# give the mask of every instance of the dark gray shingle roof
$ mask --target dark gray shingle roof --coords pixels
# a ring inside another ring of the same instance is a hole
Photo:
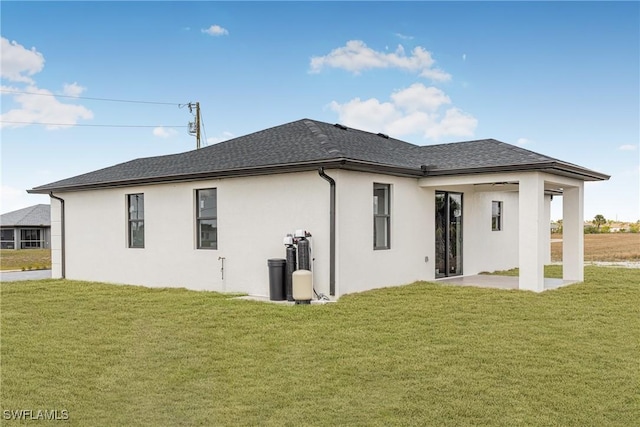
[[[7,227],[8,226],[12,227],[21,226],[51,226],[50,217],[50,205],[42,204],[32,206],[0,215],[0,225]]]
[[[178,154],[138,159],[35,188],[29,192],[42,193],[57,190],[64,190],[222,176],[246,175],[291,170],[313,169],[319,166],[351,168],[355,165],[383,172],[417,176],[422,175],[421,166],[427,164],[430,174],[441,175],[453,173],[532,169],[564,171],[588,180],[608,179],[606,175],[491,139],[429,146],[419,146],[382,135],[307,119],[303,119],[240,137],[200,149]]]

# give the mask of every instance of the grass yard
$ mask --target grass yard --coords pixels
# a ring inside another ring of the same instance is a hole
[[[0,251],[0,270],[21,270],[44,269],[51,268],[51,249],[32,249],[10,250],[4,249]]]
[[[585,261],[640,261],[640,233],[605,233],[601,234],[584,234],[584,257]],[[551,251],[552,261],[562,261],[562,242],[553,242],[551,245]],[[554,234],[551,239],[563,239],[561,234]]]
[[[236,300],[216,293],[110,285],[59,280],[1,283],[1,342],[2,370],[0,402],[1,410],[68,410],[68,425],[133,426],[183,425],[350,426],[424,425],[445,426],[484,425],[519,426],[640,426],[640,270],[587,266],[584,283],[541,294],[527,292],[458,287],[421,283],[345,296],[337,303],[321,306],[288,306]]]

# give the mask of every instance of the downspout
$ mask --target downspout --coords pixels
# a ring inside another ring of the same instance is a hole
[[[336,184],[334,179],[324,173],[324,167],[318,169],[319,175],[324,179],[329,182],[330,186],[330,277],[329,281],[330,285],[330,295],[335,297],[335,261],[336,245],[335,243],[336,231],[335,227],[336,223],[335,200],[336,200]]]
[[[48,194],[52,198],[60,201],[61,207],[61,276],[63,279],[66,278],[66,261],[65,252],[66,254],[65,245],[65,200],[61,198],[54,195],[52,191]]]

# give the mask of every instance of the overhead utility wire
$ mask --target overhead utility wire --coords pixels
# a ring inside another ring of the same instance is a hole
[[[204,119],[201,118],[201,122],[203,131],[204,137],[205,146],[208,145],[206,130],[205,126]]]
[[[18,124],[35,125],[60,126],[67,126],[74,127],[78,126],[91,127],[110,127],[133,128],[153,128],[157,127],[176,128],[185,128],[188,126],[182,125],[121,125],[99,124],[82,124],[60,123],[33,122],[19,121],[8,121],[0,120],[0,123]]]
[[[177,103],[162,102],[150,101],[128,100],[105,98],[88,97],[65,95],[51,94],[40,93],[21,91],[17,91],[5,89],[0,89],[0,93],[1,92],[16,94],[23,94],[39,96],[47,96],[69,98],[80,99],[93,100],[114,102],[135,103],[146,104],[169,105],[181,105]]]

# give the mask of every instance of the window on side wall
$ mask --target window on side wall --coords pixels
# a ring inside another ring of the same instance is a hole
[[[206,189],[196,190],[197,210],[197,246],[198,249],[218,249],[217,222],[217,188]]]
[[[142,192],[137,194],[131,194],[127,195],[128,211],[128,244],[130,248],[144,248],[144,195]]]
[[[373,246],[374,250],[386,249],[390,248],[390,184],[384,184],[374,183],[373,188],[373,220],[374,224],[373,235]]]
[[[492,231],[498,231],[502,230],[502,224],[503,202],[501,201],[492,201]]]

